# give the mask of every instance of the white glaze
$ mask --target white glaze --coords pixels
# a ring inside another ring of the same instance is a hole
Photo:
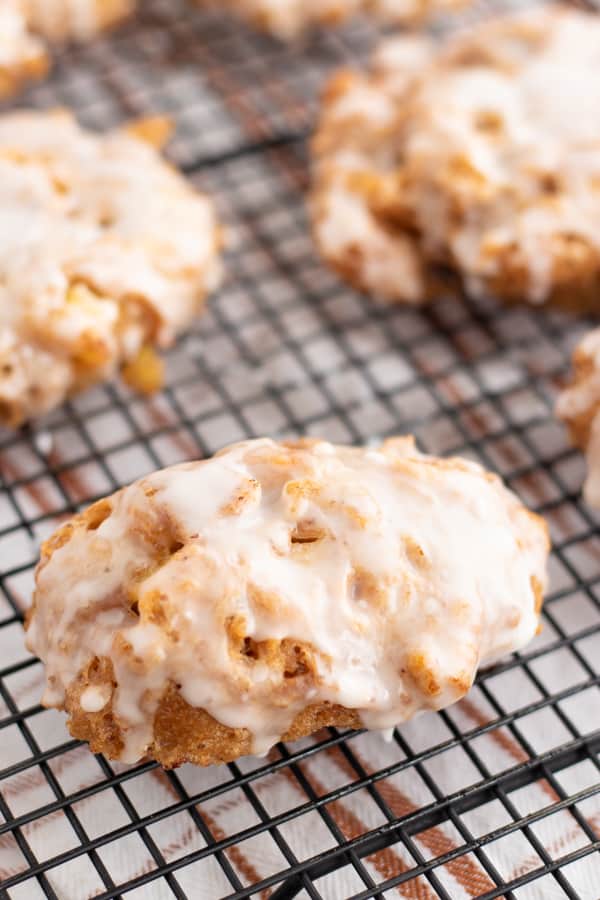
[[[81,706],[84,711],[91,713],[102,711],[110,699],[111,695],[110,687],[105,685],[99,686],[91,685],[82,694],[80,700]]]
[[[407,36],[393,39],[378,49],[369,74],[355,76],[326,100],[315,144],[315,189],[314,216],[317,241],[325,256],[347,267],[349,258],[354,260],[361,284],[381,295],[412,302],[425,296],[425,282],[414,282],[423,261],[450,261],[462,274],[468,287],[475,290],[504,272],[503,252],[516,245],[527,276],[526,299],[535,304],[547,301],[554,283],[556,236],[573,235],[592,246],[600,259],[600,20],[591,15],[547,7],[476,27],[442,45]],[[417,240],[411,228],[387,229],[372,211],[364,194],[348,180],[354,172],[374,175],[421,230]],[[556,177],[557,189],[552,194],[543,186],[545,176]],[[496,116],[499,127],[482,128],[481,121]]]
[[[207,292],[214,286],[219,274],[217,225],[211,203],[187,184],[149,145],[121,131],[99,136],[81,129],[70,115],[24,112],[0,117],[0,361],[5,368],[0,380],[0,400],[21,411],[22,418],[40,414],[60,402],[83,380],[75,362],[83,356],[93,359],[83,376],[91,381],[110,376],[126,360],[134,356],[146,340],[166,347],[199,310]],[[131,297],[139,298],[148,314],[122,320]],[[94,293],[71,291],[72,286],[89,285]]]
[[[112,706],[125,737],[123,760],[139,760],[152,741],[154,711],[169,681],[179,684],[184,699],[226,725],[250,729],[254,752],[264,752],[285,733],[297,713],[309,704],[330,701],[358,711],[365,726],[385,731],[425,708],[440,708],[457,700],[468,689],[477,668],[525,645],[538,628],[534,582],[544,589],[548,537],[541,521],[529,514],[499,480],[472,463],[460,460],[441,461],[419,454],[410,438],[386,442],[379,450],[337,447],[323,442],[291,447],[264,439],[234,445],[212,459],[159,471],[114,495],[111,513],[94,532],[79,527],[38,571],[36,601],[27,638],[28,647],[46,663],[47,685],[43,703],[60,706],[81,669],[96,655],[111,659],[117,684]],[[226,625],[232,616],[243,617],[243,633],[255,641],[293,639],[312,648],[316,674],[288,680],[261,658],[253,661],[231,652]],[[156,549],[141,533],[159,533],[168,520],[182,547],[156,569]],[[323,538],[313,543],[293,544],[290,537],[299,522],[321,530]],[[160,596],[163,626],[151,622],[145,612],[155,597]],[[133,616],[123,591],[135,581],[140,617]],[[437,689],[426,689],[418,673],[437,682]],[[85,709],[97,705],[86,693]]]

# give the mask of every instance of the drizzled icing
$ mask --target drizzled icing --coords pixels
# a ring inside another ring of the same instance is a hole
[[[135,356],[144,342],[167,346],[199,310],[207,292],[218,281],[218,230],[211,202],[188,185],[147,143],[124,131],[98,135],[82,130],[70,115],[23,112],[0,117],[0,417],[14,424],[60,403],[66,394],[92,381],[110,376],[123,362]]]
[[[575,371],[573,383],[562,391],[557,400],[556,414],[569,425],[575,442],[585,450],[588,470],[584,488],[585,499],[592,506],[600,508],[600,327],[588,333],[579,344],[574,353]]]
[[[383,44],[374,58],[370,74],[343,74],[333,81],[326,98],[314,146],[315,171],[314,214],[316,236],[323,253],[361,286],[392,298],[416,303],[427,295],[427,267],[432,263],[450,264],[461,273],[469,290],[495,289],[502,293],[517,271],[518,292],[535,305],[548,300],[556,283],[585,278],[587,268],[597,268],[600,251],[600,22],[595,16],[553,8],[543,8],[476,27],[442,45],[420,38],[400,37]]]
[[[296,715],[308,705],[326,702],[356,710],[366,727],[387,730],[425,708],[437,709],[455,701],[468,690],[477,668],[523,646],[536,632],[548,547],[545,527],[493,476],[474,463],[457,459],[441,460],[419,454],[410,438],[389,440],[377,449],[352,449],[318,441],[279,444],[265,438],[232,446],[211,459],[161,470],[122,490],[59,533],[43,553],[26,643],[46,664],[45,704],[63,707],[82,670],[97,656],[111,660],[116,686],[112,694],[112,711],[123,737],[122,760],[140,759],[152,744],[154,715],[168,684],[177,684],[184,699],[229,727],[249,729],[254,752],[264,752],[286,732]],[[107,694],[97,686],[84,690],[79,702],[86,713],[105,708]],[[278,650],[287,643],[303,664],[282,667]]]

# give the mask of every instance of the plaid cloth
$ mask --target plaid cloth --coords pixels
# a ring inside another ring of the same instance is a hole
[[[9,898],[56,897],[67,900],[125,893],[128,898],[317,897],[338,900],[354,897],[462,898],[510,896],[520,900],[599,899],[600,547],[597,516],[579,500],[583,463],[552,416],[553,399],[568,368],[569,351],[587,324],[560,316],[447,297],[421,311],[384,306],[350,291],[320,264],[311,243],[302,203],[307,174],[303,136],[314,114],[316,92],[327,70],[363,56],[374,34],[364,22],[291,50],[227,24],[216,16],[189,12],[175,0],[149,0],[137,22],[90,47],[64,51],[49,82],[35,87],[25,100],[41,107],[70,104],[87,124],[102,127],[145,113],[169,112],[178,123],[172,158],[217,199],[228,230],[228,282],[195,328],[169,355],[165,391],[146,401],[117,384],[101,386],[79,397],[31,431],[0,436],[0,877]],[[528,649],[482,675],[466,699],[444,713],[426,715],[397,729],[391,744],[377,734],[341,735],[331,730],[230,766],[165,772],[150,763],[131,768],[110,764],[70,738],[62,715],[39,707],[43,670],[24,648],[21,616],[29,603],[39,543],[75,509],[156,467],[211,453],[226,443],[249,436],[317,434],[331,440],[359,443],[410,430],[427,452],[465,454],[498,471],[528,504],[546,515],[553,535],[552,592],[546,603],[543,630]]]

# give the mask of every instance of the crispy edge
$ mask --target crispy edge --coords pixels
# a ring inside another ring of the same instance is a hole
[[[581,236],[556,234],[548,251],[551,258],[548,295],[538,304],[527,298],[531,287],[529,270],[519,245],[512,245],[494,254],[498,272],[492,276],[481,276],[481,282],[487,292],[495,299],[508,305],[560,309],[572,314],[583,315],[597,312],[600,307],[600,252]],[[424,253],[422,237],[415,230],[398,223],[394,225],[384,217],[365,198],[365,203],[374,219],[374,225],[387,233],[411,242],[420,265],[424,288],[420,303],[433,301],[437,294],[451,292],[459,295],[465,292],[464,282],[465,274],[459,265],[450,259],[442,260],[431,259]],[[359,244],[349,245],[343,254],[333,255],[324,247],[319,235],[319,225],[324,213],[319,212],[313,215],[312,225],[313,237],[321,255],[338,275],[353,287],[367,293],[372,289],[365,275],[365,260],[368,250]],[[312,194],[317,206],[325,202],[328,188],[317,183]],[[397,292],[387,293],[383,299],[404,304],[407,300],[400,284]]]
[[[193,707],[186,702],[175,685],[171,682],[159,702],[154,721],[154,736],[146,757],[155,760],[166,768],[172,768],[188,762],[203,766],[228,762],[251,753],[251,733],[245,728],[233,729],[218,722],[206,710]],[[101,753],[111,759],[119,759],[124,745],[122,734],[114,712],[112,695],[116,687],[111,661],[106,658],[96,658],[83,670],[67,693],[64,707],[69,716],[68,726],[73,737],[87,741],[93,753]],[[357,729],[363,727],[357,712],[335,704],[321,703],[308,706],[297,714],[282,740],[293,741],[329,726]],[[80,700],[82,694],[89,686],[111,686],[111,698],[101,712],[89,713],[82,710]]]

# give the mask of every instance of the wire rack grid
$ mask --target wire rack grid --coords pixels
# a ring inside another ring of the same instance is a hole
[[[600,691],[600,543],[595,515],[579,499],[583,463],[552,416],[553,396],[568,367],[569,351],[586,324],[560,316],[449,296],[422,310],[386,306],[352,292],[325,269],[312,248],[302,203],[307,174],[305,139],[323,76],[338,64],[362,59],[374,35],[364,23],[291,50],[170,0],[149,0],[138,19],[107,39],[59,55],[51,80],[30,90],[25,102],[40,106],[71,105],[84,123],[101,128],[146,113],[167,112],[178,122],[170,154],[192,179],[215,196],[229,230],[228,281],[194,330],[168,356],[168,382],[160,396],[144,401],[119,384],[97,387],[49,416],[42,429],[0,434],[0,713],[0,895],[12,898],[331,898],[406,897],[418,900],[600,898]],[[71,512],[153,468],[214,451],[227,442],[256,435],[318,434],[335,441],[360,442],[411,430],[427,452],[465,454],[497,470],[527,503],[547,516],[553,536],[552,591],[545,605],[542,632],[529,648],[479,676],[469,696],[457,706],[398,728],[390,745],[374,735],[327,730],[296,744],[281,745],[267,757],[204,770],[186,767],[168,773],[149,762],[130,768],[110,763],[70,738],[61,715],[40,707],[41,665],[24,649],[22,628],[39,542]]]

